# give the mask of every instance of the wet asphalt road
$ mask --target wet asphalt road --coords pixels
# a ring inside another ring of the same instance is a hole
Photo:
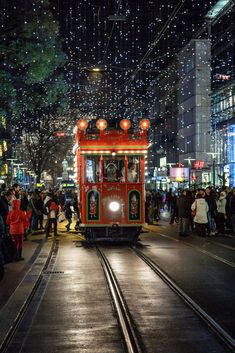
[[[53,271],[47,278],[48,282],[41,298],[39,307],[26,333],[21,350],[18,344],[11,352],[35,353],[74,352],[124,352],[124,348],[114,309],[101,265],[94,248],[84,247],[76,236],[72,237],[61,237]],[[147,265],[142,262],[127,245],[105,245],[103,248],[113,268],[135,324],[144,352],[161,353],[191,352],[193,347],[193,353],[224,352],[229,351],[200,320]],[[230,238],[201,239],[194,235],[186,239],[178,238],[176,227],[169,227],[163,222],[163,226],[149,226],[150,232],[142,234],[139,248],[153,259],[189,295],[199,304],[234,337],[235,327],[235,287],[234,281],[235,253],[235,240]]]

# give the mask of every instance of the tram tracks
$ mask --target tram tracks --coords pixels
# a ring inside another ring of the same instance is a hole
[[[49,279],[48,275],[52,272],[50,271],[54,266],[59,246],[59,241],[53,241],[52,245],[47,258],[40,272],[38,277],[33,286],[31,290],[23,304],[10,328],[4,338],[0,344],[0,353],[5,353],[16,352],[16,348],[14,345],[14,340],[17,339],[17,344],[19,351],[21,351],[20,344],[22,348],[25,337],[27,333],[30,328],[29,322],[32,321],[34,316],[37,309],[40,304],[42,298],[42,294],[45,290]],[[25,325],[24,321],[28,321]],[[17,332],[21,330],[20,334]],[[20,343],[19,343],[19,337],[20,335]]]
[[[110,291],[113,301],[118,318],[126,349],[127,353],[142,353],[141,345],[139,341],[138,335],[134,326],[133,321],[130,314],[117,280],[115,276],[111,266],[107,258],[103,252],[97,247],[98,256],[99,256],[105,275]]]
[[[98,248],[97,249],[98,255],[100,258],[110,290],[115,307],[118,316],[118,320],[121,326],[124,339],[126,344],[127,352],[143,352],[142,348],[143,346],[141,337],[135,327],[134,320],[131,315],[122,292],[122,290],[119,285],[114,272],[105,254]],[[131,246],[133,252],[158,276],[172,289],[177,296],[181,298],[192,311],[204,322],[207,327],[211,329],[218,338],[224,343],[227,348],[229,347],[232,352],[235,352],[235,339],[229,335],[218,322],[217,322],[201,307],[176,284],[153,260],[134,246]]]

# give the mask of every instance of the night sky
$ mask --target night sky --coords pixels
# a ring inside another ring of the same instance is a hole
[[[203,23],[205,15],[216,1],[194,0],[124,0],[83,0],[79,1],[71,0],[50,0],[51,9],[59,24],[61,37],[63,41],[63,48],[67,56],[67,62],[65,66],[67,80],[71,86],[69,101],[72,109],[76,109],[83,114],[95,116],[123,116],[130,117],[147,115],[149,107],[146,98],[150,103],[154,99],[152,90],[156,77],[172,60],[180,49],[186,44]],[[2,32],[9,30],[8,23],[12,25],[12,17],[15,17],[15,26],[22,16],[27,18],[28,0],[1,0],[1,28]],[[108,17],[116,14],[123,15],[124,21],[113,21]],[[92,72],[92,68],[98,65],[103,70],[99,73]]]

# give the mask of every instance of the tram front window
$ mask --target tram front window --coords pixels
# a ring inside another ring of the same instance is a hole
[[[87,157],[86,164],[86,176],[87,182],[92,183],[99,182],[100,171],[99,162],[99,156],[90,156],[92,157]]]
[[[125,163],[124,156],[119,156],[114,158],[107,156],[105,156],[103,160],[103,173],[104,181],[113,182],[124,182],[125,180]]]

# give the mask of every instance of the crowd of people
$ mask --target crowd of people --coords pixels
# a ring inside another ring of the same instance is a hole
[[[16,183],[7,191],[3,184],[1,188],[0,205],[0,281],[4,272],[4,264],[8,262],[24,260],[22,253],[23,245],[23,241],[27,239],[28,235],[37,233],[38,230],[43,230],[47,239],[53,229],[54,237],[57,237],[57,222],[67,220],[66,228],[69,232],[72,222],[73,214],[76,221],[75,229],[78,228],[80,220],[80,212],[76,193],[67,199],[62,191],[52,192],[46,192],[37,190],[30,192],[22,191],[19,184]],[[163,191],[146,191],[146,223],[151,224],[159,221],[164,211],[169,211],[169,224],[178,223],[178,232],[180,236],[188,236],[194,229],[198,235],[203,237],[217,235],[215,234],[223,235],[226,231],[235,236],[235,189],[231,189],[224,187],[220,190],[214,190],[210,186],[205,189],[198,189],[197,191],[183,190],[163,192]]]
[[[10,189],[6,190],[5,184],[1,186],[0,207],[0,281],[4,273],[4,264],[10,262],[25,260],[22,254],[23,246],[23,241],[26,240],[29,234],[37,234],[37,230],[42,230],[45,234],[46,238],[48,238],[53,229],[54,237],[57,237],[57,222],[67,220],[66,229],[70,230],[73,215],[77,222],[75,227],[78,227],[80,215],[76,192],[68,200],[62,191],[52,192],[46,192],[38,190],[27,192],[22,190],[19,184],[15,183]]]
[[[224,187],[220,190],[215,190],[209,186],[205,189],[199,189],[195,191],[187,190],[180,190],[174,193],[171,189],[165,193],[161,191],[147,191],[146,198],[146,222],[150,224],[159,221],[163,210],[167,210],[170,214],[169,221],[170,224],[178,223],[178,232],[180,236],[188,236],[194,229],[198,235],[203,237],[217,235],[223,235],[225,231],[235,236],[235,189],[229,189],[228,187]]]

